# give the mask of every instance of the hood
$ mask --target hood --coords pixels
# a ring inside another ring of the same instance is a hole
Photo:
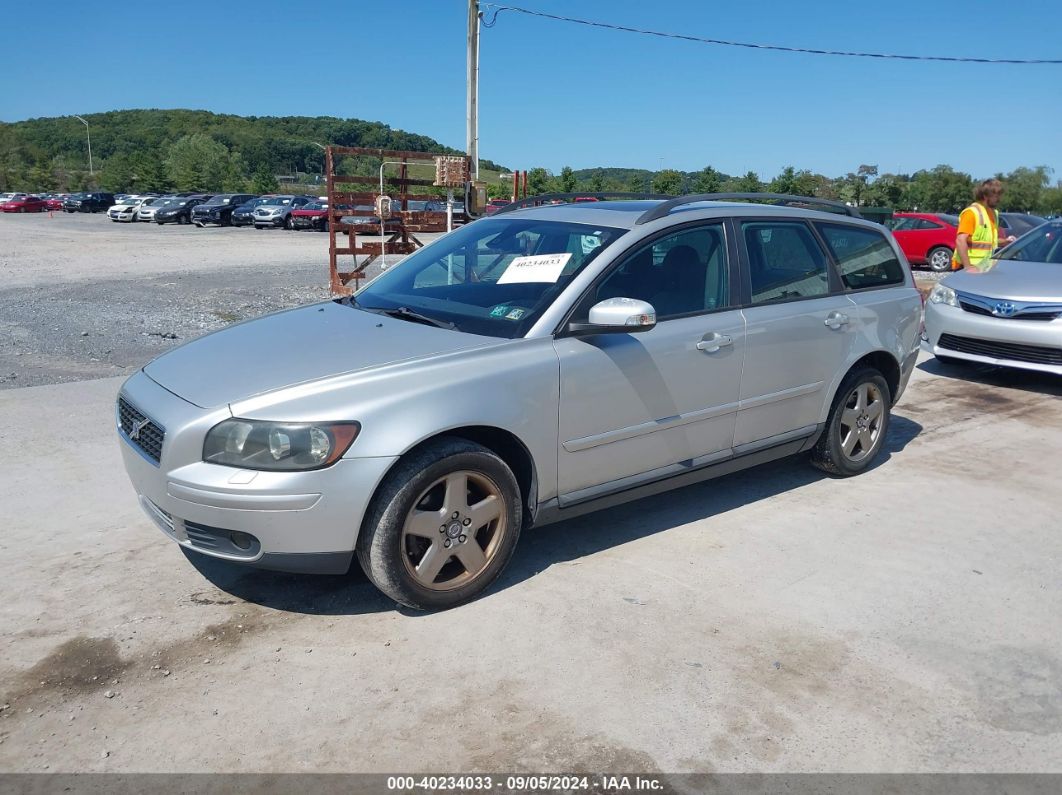
[[[349,306],[328,302],[277,313],[236,325],[189,342],[155,359],[144,368],[145,373],[164,388],[202,408],[214,408],[294,385],[411,360],[503,343],[508,340],[462,333],[366,312]]]
[[[951,288],[960,292],[978,296],[1027,302],[1062,303],[1062,265],[1011,260],[997,260],[988,272],[976,273],[961,271],[947,276],[942,282]]]

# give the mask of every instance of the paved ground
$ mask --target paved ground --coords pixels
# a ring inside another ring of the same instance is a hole
[[[1056,461],[1062,440],[1062,381],[923,362],[895,417],[885,460],[857,480],[833,481],[800,461],[788,461],[532,532],[523,539],[510,569],[487,597],[457,610],[424,616],[396,609],[359,574],[317,578],[257,572],[186,557],[141,515],[120,465],[112,402],[123,373],[174,342],[143,333],[171,331],[183,339],[243,316],[319,296],[324,280],[323,235],[118,226],[98,217],[0,219],[0,374],[16,372],[0,389],[0,556],[0,630],[0,771],[565,771],[1062,771],[1062,543]],[[158,244],[151,256],[131,254],[147,238]]]
[[[103,377],[133,372],[146,361],[185,340],[264,313],[328,298],[327,236],[316,232],[116,223],[99,214],[0,215],[0,389]],[[380,271],[370,265],[369,277]],[[427,241],[438,235],[419,235]]]
[[[361,576],[315,578],[247,571],[187,558],[141,516],[123,473],[110,419],[118,378],[0,391],[0,502],[4,507],[0,620],[7,642],[0,647],[0,769],[30,771],[339,771],[569,769],[689,771],[1062,771],[1062,583],[1056,458],[1062,441],[1062,390],[1057,381],[985,371],[944,371],[924,362],[896,415],[885,461],[857,480],[831,481],[799,461],[785,462],[533,532],[523,540],[510,570],[487,597],[459,609],[432,615],[405,613],[377,594]]]

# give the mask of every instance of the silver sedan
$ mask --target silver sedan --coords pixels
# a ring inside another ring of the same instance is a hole
[[[1006,366],[1062,375],[1062,222],[1054,221],[1030,231],[1006,248],[985,272],[958,272],[945,277],[932,291],[926,306],[923,345],[939,359],[948,362],[972,362]]]

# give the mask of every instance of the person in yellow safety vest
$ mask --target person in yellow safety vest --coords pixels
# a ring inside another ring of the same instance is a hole
[[[1000,245],[998,229],[999,213],[997,207],[1003,192],[1002,183],[997,179],[990,179],[982,182],[975,190],[974,203],[962,211],[959,222],[956,243],[952,261],[952,270],[964,268],[972,272],[980,272],[990,268],[992,252]],[[1002,241],[1005,244],[1015,240],[1014,236],[1009,236]]]

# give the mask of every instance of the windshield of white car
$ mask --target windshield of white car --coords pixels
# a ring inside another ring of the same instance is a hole
[[[284,206],[289,205],[292,201],[292,197],[271,197],[264,203],[268,205],[273,205]]]
[[[522,337],[572,279],[627,230],[581,224],[521,218],[484,218],[444,236],[431,246],[418,250],[374,280],[356,295],[354,305],[368,311],[388,311],[399,317],[413,313],[464,332],[507,338]]]
[[[1028,232],[1003,250],[999,255],[1000,260],[1017,260],[1041,263],[1062,264],[1062,222],[1048,222]]]

